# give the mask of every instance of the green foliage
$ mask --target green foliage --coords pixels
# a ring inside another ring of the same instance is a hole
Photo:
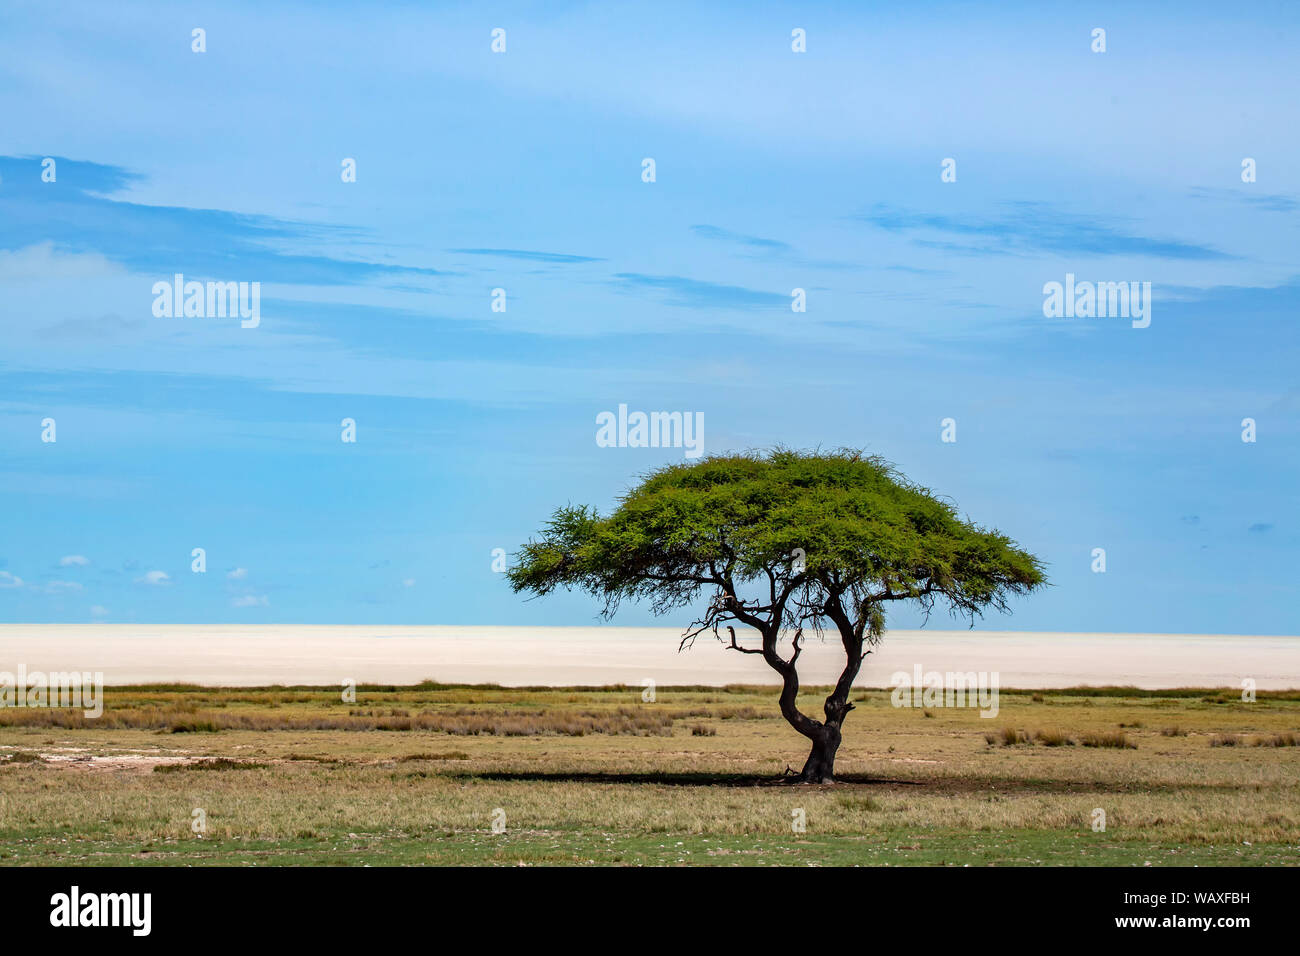
[[[540,537],[524,545],[508,575],[514,590],[545,594],[558,587],[583,589],[604,600],[607,615],[624,599],[650,599],[658,613],[689,603],[708,587],[725,601],[737,584],[758,582],[762,597],[754,604],[736,603],[734,618],[745,621],[745,612],[773,614],[777,622],[797,626],[824,616],[827,597],[848,599],[847,611],[873,641],[884,629],[882,601],[917,600],[928,610],[939,598],[953,611],[973,615],[990,606],[1005,611],[1008,596],[1027,592],[1044,583],[1041,563],[1005,536],[960,518],[953,505],[905,479],[887,462],[852,450],[807,454],[778,448],[770,452],[711,457],[695,463],[667,466],[649,474],[606,518],[584,506],[557,509]],[[793,557],[802,551],[803,570]]]

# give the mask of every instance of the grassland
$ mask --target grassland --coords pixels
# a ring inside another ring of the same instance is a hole
[[[640,688],[512,689],[429,685],[360,688],[350,704],[333,688],[218,689],[178,686],[107,688],[104,716],[94,721],[62,709],[0,709],[0,865],[501,864],[604,864],[1295,865],[1300,858],[1300,692],[1262,693],[1250,704],[1229,690],[1140,691],[1122,688],[1002,693],[998,717],[989,721],[970,708],[892,708],[887,691],[857,691],[833,786],[808,787],[780,783],[783,770],[800,765],[807,748],[777,715],[772,687],[661,688],[654,703],[642,703]],[[811,688],[801,706],[816,714],[820,694]],[[1106,831],[1091,827],[1096,808],[1106,811]],[[807,831],[794,833],[795,811],[802,811]]]

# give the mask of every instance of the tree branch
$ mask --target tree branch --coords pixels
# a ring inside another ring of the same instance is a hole
[[[740,646],[737,642],[736,635],[733,627],[728,624],[727,629],[730,635],[730,641],[729,648],[747,654],[764,654],[763,648],[748,648]]]

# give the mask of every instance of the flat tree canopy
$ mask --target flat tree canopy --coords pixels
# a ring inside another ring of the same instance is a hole
[[[830,782],[844,718],[853,707],[847,697],[864,658],[883,635],[887,603],[913,600],[929,613],[937,602],[953,613],[973,618],[989,607],[1006,612],[1010,596],[1027,593],[1045,583],[1041,563],[1006,536],[962,519],[952,504],[907,481],[887,461],[852,450],[807,454],[778,448],[770,452],[718,456],[652,471],[606,518],[584,506],[557,509],[539,538],[524,545],[508,575],[514,590],[545,595],[557,587],[582,589],[602,600],[604,614],[611,617],[624,599],[648,599],[657,615],[690,605],[706,593],[709,605],[684,633],[683,647],[707,630],[740,652],[760,655],[782,678],[781,710],[787,721],[814,744],[799,780]],[[824,721],[804,715],[795,705],[799,686],[797,666],[805,629],[821,634],[826,627],[837,632],[846,654],[846,667],[824,706]],[[731,621],[757,630],[760,642],[751,647],[737,640]],[[777,652],[781,634],[793,635],[786,657]]]

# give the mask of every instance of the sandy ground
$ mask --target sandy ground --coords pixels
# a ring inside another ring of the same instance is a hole
[[[336,684],[347,681],[407,684],[423,680],[530,685],[672,684],[778,683],[761,658],[728,650],[709,637],[699,637],[694,647],[678,654],[679,631],[671,628],[581,627],[156,626],[90,624],[82,625],[0,625],[0,671],[101,671],[107,684],[176,681],[211,685]],[[1300,688],[1300,636],[1274,636],[1043,633],[980,631],[892,631],[865,663],[859,686],[889,687],[895,671],[997,671],[1001,687],[1051,687],[1120,684],[1149,688],[1188,686],[1240,687],[1243,678],[1254,678],[1258,689]],[[799,667],[805,683],[832,683],[843,661],[837,642],[808,641]]]

